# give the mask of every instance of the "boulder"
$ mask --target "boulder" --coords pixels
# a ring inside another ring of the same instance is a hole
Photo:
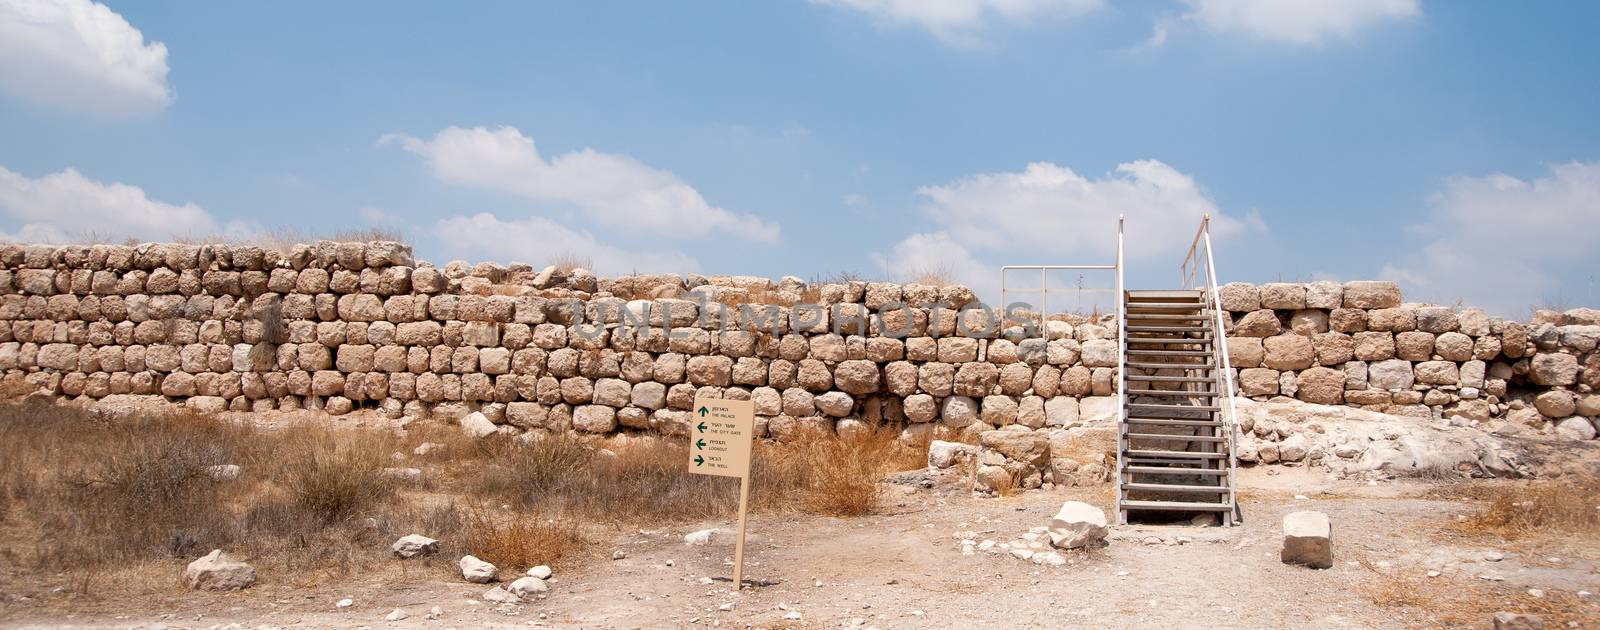
[[[485,592],[481,598],[485,601],[494,603],[511,604],[521,603],[521,598],[499,586],[495,586]]]
[[[483,413],[475,411],[464,416],[460,419],[459,423],[464,433],[475,438],[482,438],[495,433],[498,428]]]
[[[1047,530],[1052,546],[1063,549],[1075,549],[1102,543],[1108,532],[1106,516],[1102,510],[1089,504],[1076,501],[1066,501],[1051,520]]]
[[[1284,538],[1280,558],[1283,563],[1304,565],[1311,568],[1324,569],[1332,566],[1331,543],[1331,524],[1326,514],[1314,511],[1298,511],[1286,515],[1283,520]]]
[[[1590,440],[1595,439],[1597,433],[1594,425],[1587,419],[1580,417],[1570,417],[1556,423],[1555,429],[1558,434],[1569,439],[1584,440]]]
[[[1577,359],[1574,355],[1555,353],[1540,353],[1535,355],[1529,365],[1529,377],[1535,384],[1547,386],[1567,386],[1576,383],[1579,367]]]
[[[187,565],[184,576],[185,583],[190,589],[219,591],[238,590],[250,587],[256,582],[256,570],[250,565],[236,560],[218,549]]]
[[[695,531],[684,536],[685,544],[692,546],[706,546],[712,544],[718,536],[718,530],[713,528]]]
[[[422,535],[412,534],[399,538],[391,547],[393,553],[396,557],[407,559],[435,553],[439,550],[440,542]]]
[[[929,444],[928,453],[928,466],[932,469],[940,469],[949,468],[972,456],[977,451],[971,444],[934,440]]]
[[[548,591],[549,587],[544,580],[533,576],[525,576],[514,581],[506,588],[510,593],[520,598],[530,598]]]
[[[467,555],[460,559],[458,564],[463,578],[468,582],[481,584],[495,581],[497,577],[497,566],[471,555]]]

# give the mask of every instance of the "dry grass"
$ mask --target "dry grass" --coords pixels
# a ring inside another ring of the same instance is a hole
[[[1569,592],[1547,590],[1543,597],[1536,597],[1516,587],[1474,579],[1428,578],[1387,572],[1363,563],[1375,577],[1360,586],[1363,597],[1382,607],[1392,609],[1398,613],[1409,611],[1414,617],[1399,625],[1407,627],[1428,627],[1451,628],[1484,627],[1497,611],[1537,614],[1548,627],[1564,627],[1568,621],[1582,623],[1591,620],[1593,606]]]
[[[448,559],[470,552],[508,568],[573,561],[614,529],[733,517],[737,507],[737,479],[689,474],[684,439],[621,438],[608,445],[564,436],[527,441],[465,438],[455,427],[414,428],[404,440],[382,431],[294,426],[270,431],[182,413],[147,412],[110,421],[74,407],[33,400],[0,408],[0,567],[42,568],[96,575],[118,567],[147,566],[165,576],[176,575],[188,560],[218,547],[249,560],[265,575],[313,584],[392,564],[387,547],[399,536],[418,532],[445,542],[439,558],[421,563],[437,571],[452,572]],[[754,448],[752,510],[849,516],[875,510],[884,474],[922,466],[927,445],[903,445],[888,430],[858,436],[810,435],[782,443],[761,442]],[[402,483],[384,475],[385,466],[420,466],[424,483]],[[213,479],[211,466],[237,464],[242,474],[232,482]],[[424,457],[402,456],[425,440],[445,447]],[[18,574],[0,571],[0,581]]]
[[[576,269],[593,269],[592,259],[588,257],[572,253],[553,254],[549,259],[548,264],[553,265],[562,273],[569,273]]]
[[[390,228],[380,227],[356,228],[326,232],[288,227],[281,227],[269,231],[241,236],[233,235],[209,235],[173,238],[173,242],[195,244],[255,245],[264,249],[286,253],[299,244],[309,244],[318,241],[353,242],[392,241],[408,243],[409,239],[401,232]]]
[[[1570,534],[1591,537],[1600,535],[1600,477],[1579,477],[1558,480],[1462,484],[1450,490],[1459,495],[1483,502],[1483,509],[1474,517],[1450,524],[1453,530],[1468,535],[1491,535],[1511,540],[1550,534]]]
[[[914,269],[906,275],[906,282],[912,284],[918,284],[941,287],[957,284],[953,279],[955,274],[954,266],[949,264],[935,264]]]

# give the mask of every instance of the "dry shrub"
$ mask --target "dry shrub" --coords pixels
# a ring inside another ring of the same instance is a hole
[[[361,510],[382,502],[393,493],[393,482],[384,475],[384,466],[390,451],[385,441],[347,431],[323,430],[301,427],[292,430],[280,439],[280,447],[273,455],[280,464],[275,475],[295,505],[309,516],[327,523],[335,522]]]
[[[547,494],[590,472],[590,463],[596,451],[572,437],[562,434],[521,443],[503,439],[483,441],[474,451],[489,461],[476,480],[475,494],[515,503],[524,507],[536,505]]]
[[[919,284],[940,287],[956,284],[953,278],[955,274],[953,265],[948,264],[934,264],[914,269],[906,275],[909,284]]]
[[[286,253],[296,245],[313,243],[317,241],[354,242],[389,241],[408,243],[409,239],[400,231],[385,227],[354,228],[324,232],[312,229],[302,229],[290,227],[280,227],[270,231],[253,234],[244,237],[227,235],[209,235],[175,238],[173,242],[195,244],[253,245],[264,249]]]
[[[1453,528],[1468,534],[1492,534],[1509,539],[1522,538],[1544,533],[1565,534],[1600,534],[1600,477],[1579,477],[1552,481],[1512,482],[1502,481],[1472,485],[1464,490],[1469,497],[1484,501],[1486,505],[1475,517],[1451,524]]]
[[[464,532],[467,552],[500,567],[526,568],[541,565],[558,566],[580,553],[588,544],[573,521],[563,518],[544,518],[539,511],[496,514],[485,508],[478,507],[468,510]]]

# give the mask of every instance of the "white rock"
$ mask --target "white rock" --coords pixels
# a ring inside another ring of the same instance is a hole
[[[392,546],[392,552],[397,557],[405,559],[413,558],[422,555],[430,555],[438,551],[440,545],[439,541],[417,534],[412,534],[399,538]]]
[[[435,452],[445,448],[445,444],[430,442],[425,442],[416,447],[413,451],[414,456],[426,456],[433,452]]]
[[[463,578],[467,581],[473,583],[487,583],[495,581],[497,574],[497,566],[468,554],[459,560],[459,566]]]
[[[1313,568],[1328,568],[1332,566],[1331,547],[1331,524],[1326,514],[1314,511],[1298,511],[1286,515],[1283,520],[1284,538],[1280,558],[1283,563],[1304,565]]]
[[[1088,504],[1076,501],[1066,501],[1050,523],[1048,532],[1053,546],[1064,549],[1075,549],[1102,542],[1108,533],[1106,518],[1104,512],[1098,508]]]
[[[530,598],[537,594],[548,592],[549,587],[543,579],[530,576],[517,579],[510,584],[508,590],[513,594],[521,598]]]
[[[782,617],[786,620],[798,620],[802,617],[800,613],[796,611],[792,611],[787,613]]]
[[[230,481],[238,478],[240,474],[241,470],[240,466],[232,464],[223,464],[206,467],[206,471],[213,481]]]
[[[1541,630],[1545,627],[1542,619],[1535,615],[1514,613],[1506,611],[1500,611],[1493,616],[1492,624],[1493,630]]]
[[[442,616],[443,612],[441,607],[437,606],[433,606],[427,614],[426,618],[431,620],[433,619],[437,619]]]
[[[693,546],[705,546],[711,544],[717,536],[717,529],[706,529],[688,533],[684,538],[685,544]]]
[[[217,548],[207,555],[188,564],[185,573],[185,582],[191,589],[206,590],[238,590],[247,588],[256,582],[256,571],[251,565],[235,560]]]
[[[612,557],[613,560],[621,560],[626,558],[627,556],[626,552],[622,550],[617,550],[613,552]]]
[[[489,602],[511,604],[520,603],[521,599],[517,595],[506,590],[498,586],[494,586],[483,594],[482,599]]]
[[[552,569],[546,565],[541,565],[530,568],[527,575],[543,580],[549,579],[553,574]]]
[[[1051,551],[1036,552],[1032,557],[1031,561],[1037,564],[1052,566],[1061,566],[1066,563],[1066,559],[1058,553]]]
[[[971,445],[962,443],[934,440],[929,443],[928,454],[928,464],[930,468],[935,469],[949,468],[972,456],[977,450]]]
[[[335,609],[346,609],[352,607],[354,603],[352,598],[345,598],[338,600],[335,604]]]
[[[466,415],[460,419],[459,423],[463,431],[470,436],[476,438],[482,438],[496,433],[497,428],[483,413],[475,411]]]
[[[392,622],[404,620],[409,618],[409,613],[403,609],[395,609],[385,617],[385,620]]]
[[[1019,547],[1020,548],[1014,548],[1010,550],[1010,554],[1017,558],[1024,560],[1029,560],[1034,555],[1033,551],[1028,549]]]

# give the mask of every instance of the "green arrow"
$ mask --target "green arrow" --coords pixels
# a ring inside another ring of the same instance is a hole
[[[701,422],[697,427],[700,433],[701,431],[702,433],[706,431],[707,425],[703,422]]]
[[[702,439],[698,439],[695,444],[697,449],[703,449],[705,446],[705,441]]]
[[[703,464],[705,460],[702,455],[697,455],[694,460],[697,467]]]
[[[703,406],[698,410],[699,416],[703,417],[707,415],[708,411],[707,407]]]

